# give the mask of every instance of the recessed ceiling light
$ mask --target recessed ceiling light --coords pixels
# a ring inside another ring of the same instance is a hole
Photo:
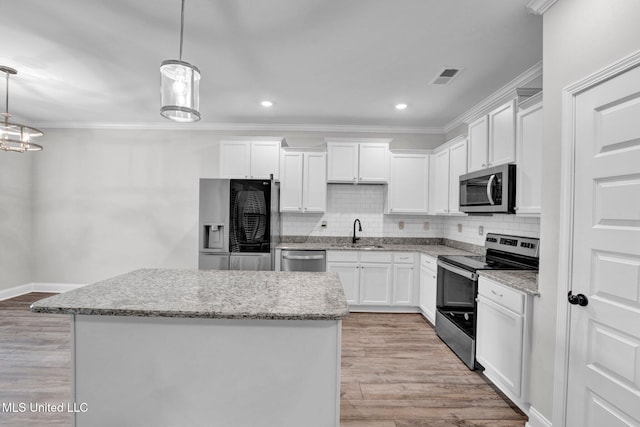
[[[407,108],[407,104],[401,103],[398,104],[396,104],[395,107],[397,110],[403,110]]]
[[[261,102],[261,105],[264,107],[271,107],[273,104],[273,102],[266,100],[265,100]]]

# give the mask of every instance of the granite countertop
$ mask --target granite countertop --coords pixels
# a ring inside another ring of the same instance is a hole
[[[369,245],[365,243],[353,246],[349,244],[335,244],[319,242],[317,243],[282,243],[276,246],[277,249],[301,250],[350,250],[385,251],[414,252],[423,253],[435,257],[439,255],[476,255],[475,253],[444,245],[438,245],[388,244]]]
[[[482,270],[478,272],[480,276],[484,277],[534,296],[539,296],[538,287],[538,271],[506,270]]]
[[[303,273],[260,271],[231,271],[176,269],[141,269],[35,302],[31,307],[32,312],[67,314],[128,316],[240,319],[323,320],[338,320],[348,315],[348,306],[338,275],[334,273]]]

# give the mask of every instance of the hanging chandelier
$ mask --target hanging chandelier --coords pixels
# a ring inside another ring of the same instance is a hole
[[[199,90],[200,72],[197,67],[186,62],[182,61],[184,16],[184,8],[185,0],[182,0],[181,15],[180,42],[180,53],[179,60],[166,60],[162,62],[160,67],[161,79],[161,105],[160,114],[165,118],[179,122],[195,122],[201,119],[199,111]]]
[[[0,123],[0,149],[6,151],[21,152],[42,150],[42,146],[31,142],[31,138],[43,136],[43,132],[35,128],[28,126],[10,122],[11,115],[9,112],[9,75],[17,75],[17,70],[6,66],[0,66],[0,71],[6,73],[6,95],[5,112],[2,113],[2,120]]]

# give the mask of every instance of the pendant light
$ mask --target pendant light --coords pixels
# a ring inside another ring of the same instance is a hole
[[[2,113],[2,120],[0,123],[0,149],[6,151],[21,152],[42,150],[42,146],[31,142],[31,138],[43,136],[43,132],[35,128],[28,126],[10,122],[11,115],[9,112],[9,75],[17,75],[17,70],[6,66],[0,66],[0,71],[6,73],[6,95],[5,112]]]
[[[160,67],[161,79],[161,105],[160,114],[165,118],[179,122],[194,122],[200,120],[199,105],[199,90],[200,72],[198,68],[186,62],[182,61],[184,16],[184,8],[185,0],[182,0],[180,38],[180,55],[179,60],[166,60],[162,62]]]

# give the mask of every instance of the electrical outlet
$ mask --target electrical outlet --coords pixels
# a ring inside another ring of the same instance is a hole
[[[458,223],[460,224],[457,224],[457,228],[458,232],[461,232],[462,230],[462,224]]]
[[[403,230],[404,228],[404,221],[399,221],[398,226],[400,230]]]
[[[479,226],[478,232],[480,236],[484,235],[484,228],[483,226]]]
[[[427,220],[427,222],[424,222],[423,226],[423,230],[428,231],[430,228],[430,224]]]

